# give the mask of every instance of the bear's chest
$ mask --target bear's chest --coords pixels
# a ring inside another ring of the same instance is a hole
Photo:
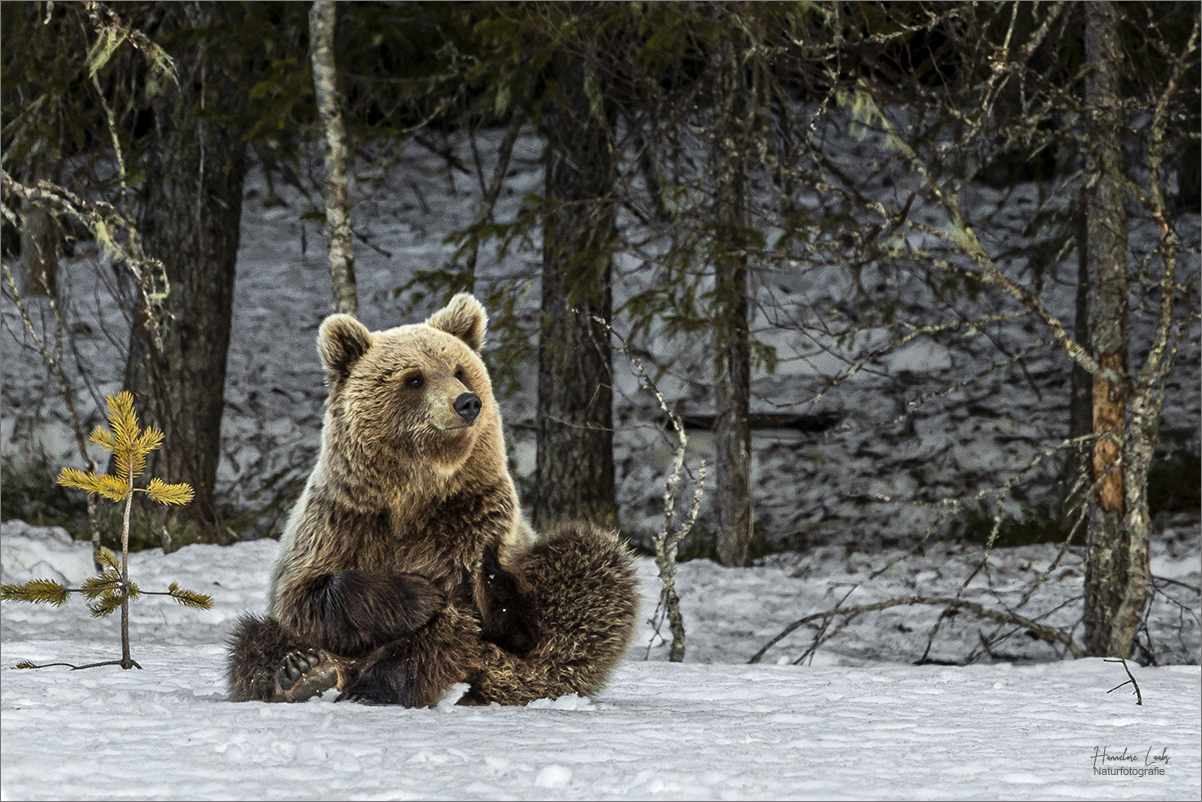
[[[354,567],[362,570],[420,574],[449,592],[476,570],[484,545],[497,539],[512,523],[512,505],[498,504],[497,499],[487,496],[452,496],[436,504],[404,506],[374,520],[373,525],[362,532],[353,554]]]

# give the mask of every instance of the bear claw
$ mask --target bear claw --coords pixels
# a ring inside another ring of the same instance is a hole
[[[293,651],[284,657],[283,663],[276,673],[277,696],[281,701],[296,702],[307,700],[339,685],[340,679],[337,664],[322,650]]]

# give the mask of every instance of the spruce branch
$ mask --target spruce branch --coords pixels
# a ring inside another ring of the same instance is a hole
[[[100,563],[116,572],[120,572],[120,564],[115,554],[109,549],[102,547],[97,558]]]
[[[185,483],[167,484],[157,478],[151,478],[145,491],[153,500],[165,505],[180,505],[185,504],[192,500],[194,494],[191,486]]]
[[[97,599],[109,590],[121,588],[121,578],[119,570],[109,569],[102,572],[96,576],[88,579],[81,583],[80,592],[89,600]]]
[[[126,600],[125,594],[118,590],[111,589],[106,591],[94,601],[88,605],[91,612],[92,617],[97,618],[107,617],[118,610],[122,608]]]
[[[0,599],[36,603],[47,603],[56,607],[64,605],[69,597],[69,588],[49,579],[36,579],[25,583],[0,585]]]
[[[186,589],[180,588],[177,583],[172,582],[169,587],[169,591],[168,595],[172,596],[177,602],[184,606],[192,608],[208,610],[212,608],[213,600],[211,596]]]
[[[64,467],[58,479],[58,484],[71,488],[83,490],[89,493],[95,493],[116,502],[124,501],[129,492],[126,482],[115,476],[92,472],[84,473],[76,469]]]

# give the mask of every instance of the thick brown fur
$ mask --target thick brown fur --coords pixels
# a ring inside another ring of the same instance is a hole
[[[631,553],[618,534],[583,524],[565,524],[554,534],[517,557],[511,568],[524,584],[535,619],[533,623],[538,636],[534,647],[524,659],[486,642],[480,668],[470,677],[472,701],[522,704],[541,697],[557,697],[569,692],[588,696],[599,691],[625,653],[634,633],[639,600]]]
[[[623,654],[633,632],[638,598],[630,556],[619,536],[582,525],[566,526],[536,542],[522,517],[506,463],[500,416],[480,354],[486,326],[484,310],[472,296],[460,295],[424,323],[371,333],[348,315],[331,315],[322,325],[317,345],[331,385],[319,459],[287,525],[272,582],[269,618],[244,617],[233,635],[230,659],[230,695],[237,700],[279,701],[293,698],[287,690],[309,666],[321,666],[322,683],[337,663],[339,688],[349,700],[412,706],[432,704],[456,682],[471,682],[473,700],[520,703],[544,696],[596,692]],[[321,682],[300,682],[309,690],[321,691]]]

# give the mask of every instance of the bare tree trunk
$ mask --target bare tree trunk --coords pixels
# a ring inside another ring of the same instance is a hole
[[[1160,233],[1159,254],[1161,269],[1155,332],[1146,358],[1136,375],[1132,377],[1129,404],[1130,422],[1122,453],[1124,492],[1125,575],[1122,580],[1122,598],[1109,624],[1109,653],[1122,657],[1131,655],[1150,594],[1150,552],[1151,522],[1148,501],[1148,475],[1156,445],[1158,423],[1164,396],[1164,383],[1172,367],[1176,351],[1175,342],[1184,334],[1177,326],[1187,326],[1192,314],[1177,318],[1174,311],[1179,289],[1176,278],[1177,252],[1181,247],[1165,197],[1165,176],[1162,170],[1165,154],[1165,133],[1170,117],[1174,113],[1173,102],[1189,64],[1196,64],[1202,25],[1195,8],[1194,25],[1187,44],[1174,66],[1173,72],[1155,104],[1147,149],[1148,185],[1146,197]],[[1197,95],[1187,89],[1184,96]]]
[[[742,233],[745,226],[745,172],[748,117],[751,112],[748,96],[750,91],[736,41],[721,43],[719,79],[720,113],[713,153],[716,187],[714,214],[716,222],[714,324],[716,414],[714,432],[719,531],[717,537],[717,556],[721,565],[740,566],[749,564],[753,531],[753,511],[750,492],[750,431],[748,419],[750,392],[750,344],[747,258]]]
[[[350,223],[347,169],[347,137],[341,114],[333,52],[336,11],[334,0],[315,0],[309,14],[311,59],[317,103],[325,135],[325,180],[326,226],[334,305],[337,312],[358,315],[358,310],[351,227]]]
[[[1089,68],[1086,85],[1086,101],[1091,110],[1089,154],[1094,181],[1087,191],[1087,243],[1091,291],[1090,307],[1092,348],[1098,364],[1122,377],[1127,375],[1129,277],[1127,249],[1127,218],[1123,203],[1122,124],[1120,104],[1119,69],[1123,58],[1119,40],[1119,11],[1111,1],[1086,4],[1085,50]],[[1129,656],[1130,645],[1121,652],[1113,637],[1112,624],[1128,586],[1128,534],[1124,529],[1124,467],[1121,462],[1125,432],[1127,398],[1123,387],[1095,376],[1093,380],[1093,431],[1099,435],[1093,450],[1093,475],[1097,488],[1089,525],[1086,564],[1084,625],[1086,648],[1091,655]]]
[[[145,182],[138,223],[146,253],[161,258],[167,275],[161,343],[156,343],[143,316],[135,316],[124,387],[133,391],[148,420],[164,430],[165,447],[151,455],[148,472],[169,482],[189,482],[195,490],[192,504],[162,508],[158,514],[143,513],[131,536],[147,546],[146,535],[158,535],[166,552],[194,542],[227,543],[214,491],[220,452],[220,434],[236,260],[239,240],[244,168],[244,145],[238,132],[220,120],[222,113],[232,113],[239,93],[230,78],[241,64],[220,64],[220,48],[206,49],[202,41],[175,55],[180,72],[179,88],[161,93],[152,101],[153,123],[145,158],[146,174],[154,178]],[[238,13],[236,4],[181,3],[163,6],[161,31],[200,30],[216,25],[220,13]],[[201,107],[218,120],[196,119]]]
[[[1092,474],[1092,449],[1082,444],[1068,454],[1063,475],[1065,491],[1060,520],[1066,529],[1076,524],[1083,510],[1089,503],[1089,487]],[[1074,337],[1079,344],[1089,349],[1090,335],[1089,308],[1090,277],[1088,248],[1087,201],[1083,190],[1076,216],[1076,235],[1078,262]],[[1093,416],[1092,375],[1074,360],[1071,377],[1069,438],[1085,437],[1093,432]],[[1081,543],[1081,533],[1076,533],[1076,542]]]
[[[566,97],[548,102],[543,118],[548,144],[545,171],[547,207],[543,220],[542,312],[539,345],[539,378],[537,448],[537,493],[534,505],[534,525],[542,529],[560,520],[583,519],[605,527],[618,527],[613,458],[612,375],[610,342],[612,247],[616,211],[613,199],[616,165],[612,112],[593,109],[584,91],[584,67],[563,53],[556,63],[559,87]]]
[[[61,241],[61,233],[55,219],[43,205],[23,199],[20,204],[22,221],[20,236],[21,260],[23,271],[22,291],[24,295],[57,297],[58,246]],[[30,172],[31,185],[41,178],[52,178],[39,159]]]

